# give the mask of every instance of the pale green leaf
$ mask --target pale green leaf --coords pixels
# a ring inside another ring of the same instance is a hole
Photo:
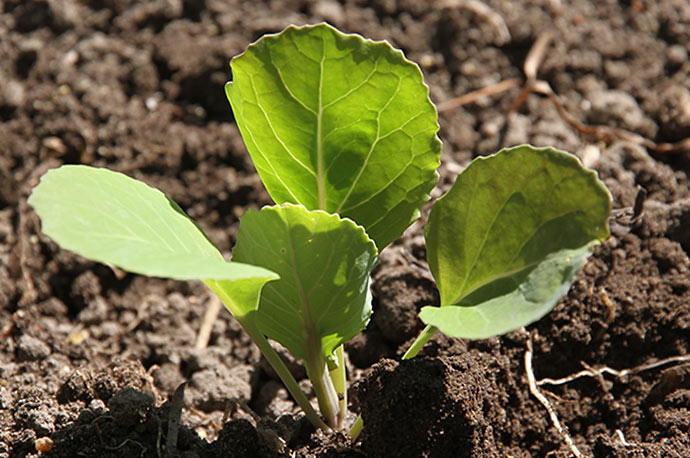
[[[439,164],[440,146],[436,110],[431,102],[419,68],[387,43],[367,40],[357,35],[346,35],[326,24],[289,28],[278,34],[265,36],[232,61],[233,82],[226,84],[226,92],[247,148],[268,191],[277,203],[289,202],[346,216],[363,226],[380,249],[397,238],[415,218],[438,178],[435,170]]]
[[[442,307],[461,305],[447,312],[429,309],[422,315],[427,324],[449,328],[449,314],[454,317],[453,328],[452,336],[477,336],[471,327],[478,324],[481,335],[494,335],[505,329],[513,329],[536,320],[556,304],[554,297],[565,292],[592,242],[606,239],[609,233],[607,224],[611,203],[609,193],[593,171],[583,168],[576,156],[551,148],[537,148],[524,145],[504,150],[491,157],[476,159],[457,179],[450,191],[436,202],[432,208],[426,230],[427,254],[429,265],[440,292]],[[514,300],[515,312],[508,314],[509,300]],[[488,315],[494,319],[496,323],[481,324]],[[482,297],[486,304],[477,303],[476,297]],[[472,307],[466,300],[473,297]]]
[[[267,268],[279,274],[281,279],[266,285],[262,293],[257,316],[260,329],[269,337],[282,343],[298,358],[306,359],[309,352],[320,347],[324,357],[331,355],[335,347],[350,339],[365,327],[371,314],[371,299],[369,291],[369,276],[377,259],[377,249],[362,228],[351,221],[322,211],[308,211],[302,206],[284,204],[280,206],[264,207],[260,212],[250,211],[243,216],[233,254],[235,260]]]
[[[276,276],[270,278],[260,277],[231,280],[204,280],[205,284],[219,297],[221,301],[230,312],[242,325],[252,337],[254,340],[256,337],[249,328],[254,327],[259,328],[256,324],[256,315],[262,290],[268,281],[274,280],[278,277]],[[238,263],[233,264],[243,265]]]
[[[440,307],[423,307],[419,316],[424,323],[433,325],[446,335],[472,339],[481,339],[503,334],[538,320],[550,311],[567,292],[576,274],[586,261],[591,252],[591,243],[578,249],[558,251],[549,255],[532,269],[527,269],[495,281],[474,291],[457,304]]]
[[[227,262],[194,222],[172,201],[161,192],[123,174],[109,170],[80,165],[68,165],[46,172],[28,200],[41,218],[43,231],[62,247],[92,260],[116,266],[131,272],[152,276],[187,280],[196,279],[266,281],[277,278],[274,273],[258,267]]]

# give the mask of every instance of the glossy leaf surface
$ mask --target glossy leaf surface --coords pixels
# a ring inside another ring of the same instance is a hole
[[[290,202],[348,217],[362,225],[380,249],[397,238],[416,217],[438,178],[435,169],[439,166],[440,145],[436,110],[431,102],[419,68],[387,43],[367,40],[357,35],[346,35],[326,24],[289,28],[278,34],[265,36],[232,61],[233,82],[226,84],[226,92],[247,148],[268,191],[277,203]]]
[[[591,252],[591,243],[578,249],[572,250],[562,250],[549,255],[533,269],[527,269],[495,281],[476,290],[457,304],[443,307],[423,307],[420,313],[420,319],[427,324],[432,324],[446,335],[472,339],[481,339],[504,334],[538,320],[550,311],[567,292],[576,274],[586,261]]]

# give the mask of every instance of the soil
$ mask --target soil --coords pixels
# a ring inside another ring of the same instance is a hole
[[[537,379],[566,377],[587,368],[637,369],[616,376],[609,373],[538,386],[582,455],[601,457],[690,457],[690,364],[681,358],[655,368],[638,366],[690,353],[690,194],[688,153],[657,154],[631,142],[599,140],[576,133],[547,98],[532,93],[518,110],[510,112],[519,87],[440,114],[443,165],[437,198],[471,159],[513,144],[551,145],[575,153],[598,172],[613,195],[612,237],[597,249],[560,304],[540,322],[502,337],[474,342],[435,336],[418,358],[400,362],[400,357],[422,326],[415,316],[422,306],[437,303],[439,297],[426,267],[421,223],[415,223],[400,240],[383,252],[372,283],[375,312],[368,329],[347,345],[353,384],[353,411],[362,412],[366,427],[354,446],[345,435],[314,432],[231,315],[223,311],[203,349],[194,346],[210,296],[201,284],[142,278],[99,265],[62,250],[40,232],[40,221],[25,200],[42,173],[61,164],[84,163],[125,172],[163,190],[190,214],[224,253],[229,253],[243,212],[271,203],[247,155],[223,92],[230,58],[263,34],[278,31],[288,25],[327,21],[345,31],[391,42],[420,64],[434,101],[441,102],[522,74],[522,64],[536,39],[547,30],[554,34],[538,74],[559,95],[567,110],[581,122],[625,129],[662,144],[690,137],[690,4],[685,0],[644,1],[460,0],[439,2],[343,0],[208,1],[188,0],[0,0],[0,446],[0,457],[201,457],[568,457],[573,453],[546,409],[529,390],[525,359],[529,341],[533,346],[533,368]],[[647,191],[642,216],[632,211],[639,188]],[[294,374],[303,380],[304,368],[294,361]],[[172,394],[185,381],[184,397]],[[183,406],[179,429],[176,413]]]

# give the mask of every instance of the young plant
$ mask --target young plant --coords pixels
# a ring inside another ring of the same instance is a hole
[[[374,43],[340,33],[326,25],[297,28],[291,27],[277,35],[265,37],[232,61],[234,81],[225,87],[245,143],[267,188],[276,202],[291,202],[347,216],[363,226],[380,249],[399,236],[417,214],[436,180],[439,146],[435,108],[431,105],[418,68],[384,43]],[[438,328],[453,337],[484,338],[501,334],[536,321],[555,306],[586,259],[593,244],[608,237],[609,194],[593,172],[585,170],[574,156],[554,149],[522,146],[503,151],[491,158],[476,160],[459,178],[451,190],[434,204],[426,230],[430,268],[440,290],[442,307],[425,307],[419,316],[428,326],[404,357],[414,356]],[[346,406],[344,389],[340,391],[342,412]],[[275,270],[272,263],[259,264]]]
[[[435,108],[430,101],[419,68],[386,43],[369,41],[322,24],[317,26],[289,27],[279,34],[264,37],[231,62],[234,80],[225,87],[239,127],[259,173],[277,206],[249,212],[242,219],[232,262],[226,262],[215,247],[177,205],[156,190],[116,172],[84,166],[65,166],[47,172],[28,200],[42,219],[43,230],[59,244],[88,258],[144,275],[203,280],[220,298],[254,340],[315,426],[325,429],[341,428],[347,405],[343,344],[366,326],[371,316],[370,274],[376,262],[378,251],[401,234],[416,217],[437,181],[440,150]],[[318,416],[265,337],[281,342],[297,357],[303,359],[325,422]]]
[[[347,35],[326,24],[289,28],[278,34],[265,36],[231,61],[233,81],[226,85],[226,94],[232,106],[238,126],[259,174],[273,200],[278,204],[291,203],[352,219],[364,228],[379,250],[397,238],[419,215],[419,210],[436,184],[441,145],[438,136],[437,114],[419,68],[387,43],[366,40],[357,35]],[[347,392],[341,341],[333,348],[324,345],[320,351],[330,363],[329,377],[340,403],[332,408],[325,405],[332,397],[318,396],[322,412],[337,411],[336,424],[339,428],[347,408]],[[260,262],[243,255],[243,241],[238,238],[235,259],[260,265],[280,273],[281,259],[268,257]],[[276,312],[267,296],[262,295],[259,316],[268,321]],[[284,339],[278,339],[294,353],[304,357],[304,352]],[[281,281],[268,286],[266,292],[281,288]],[[365,328],[368,318],[359,323],[358,330]],[[309,359],[305,358],[309,372]]]
[[[413,358],[438,330],[454,338],[482,339],[504,334],[537,321],[554,307],[568,290],[576,274],[584,264],[595,244],[609,237],[608,222],[611,206],[611,198],[606,188],[593,171],[585,169],[575,156],[552,148],[536,148],[527,144],[502,150],[493,156],[475,159],[457,178],[450,190],[433,204],[425,230],[425,237],[428,263],[440,293],[440,307],[422,307],[419,318],[427,325],[401,359]],[[350,431],[354,442],[362,429],[365,421],[359,416]]]
[[[116,266],[128,271],[145,275],[183,280],[202,280],[216,293],[261,350],[312,422],[319,427],[327,428],[269,343],[259,327],[256,314],[261,291],[267,283],[279,279],[277,274],[263,268],[236,262],[227,262],[194,222],[172,201],[159,191],[125,175],[108,170],[78,165],[67,165],[47,172],[32,192],[29,201],[41,218],[43,231],[62,247],[93,260]]]
[[[379,252],[414,222],[436,183],[440,152],[437,115],[418,67],[387,43],[371,41],[322,25],[288,28],[278,34],[265,36],[232,60],[233,81],[225,86],[239,129],[263,182],[277,205],[243,215],[232,261],[227,263],[185,212],[158,191],[119,173],[85,166],[64,166],[46,173],[29,200],[42,219],[44,231],[59,244],[86,257],[140,274],[180,279],[201,279],[215,292],[251,336],[316,427],[341,429],[347,407],[346,386],[342,344],[366,327],[372,313],[369,278]],[[437,329],[454,337],[485,338],[527,325],[547,313],[565,292],[596,241],[606,239],[610,197],[593,172],[585,170],[573,156],[553,149],[519,146],[473,162],[458,178],[451,190],[434,204],[426,229],[428,261],[441,293],[441,307],[425,307],[419,316],[428,326],[404,357],[414,356]],[[324,419],[319,417],[266,338],[277,340],[304,362]]]

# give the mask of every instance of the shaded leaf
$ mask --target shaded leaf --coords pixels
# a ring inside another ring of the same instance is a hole
[[[504,150],[491,157],[476,159],[458,178],[451,190],[433,205],[426,229],[427,253],[430,268],[439,288],[442,308],[453,307],[448,312],[426,308],[421,318],[428,324],[445,328],[450,335],[460,337],[490,336],[525,325],[539,318],[551,309],[570,284],[574,275],[585,260],[593,241],[605,239],[609,236],[607,222],[610,211],[610,195],[593,171],[584,169],[576,157],[552,148],[537,148],[524,145]]]
[[[298,358],[306,359],[310,348],[321,348],[324,356],[330,356],[335,347],[350,339],[365,327],[371,314],[371,299],[369,291],[369,275],[376,261],[378,250],[362,228],[351,221],[322,211],[309,211],[301,206],[286,204],[281,206],[265,207],[259,212],[249,211],[243,216],[234,251],[234,259],[269,269],[279,274],[282,280],[267,284],[262,293],[257,316],[260,329],[269,337],[282,343]]]
[[[532,269],[527,269],[495,281],[474,291],[457,304],[443,307],[423,307],[420,313],[420,319],[427,324],[432,324],[446,335],[472,339],[481,339],[503,334],[538,320],[550,311],[567,292],[576,274],[585,263],[591,251],[591,243],[578,249],[558,251],[549,255]]]

